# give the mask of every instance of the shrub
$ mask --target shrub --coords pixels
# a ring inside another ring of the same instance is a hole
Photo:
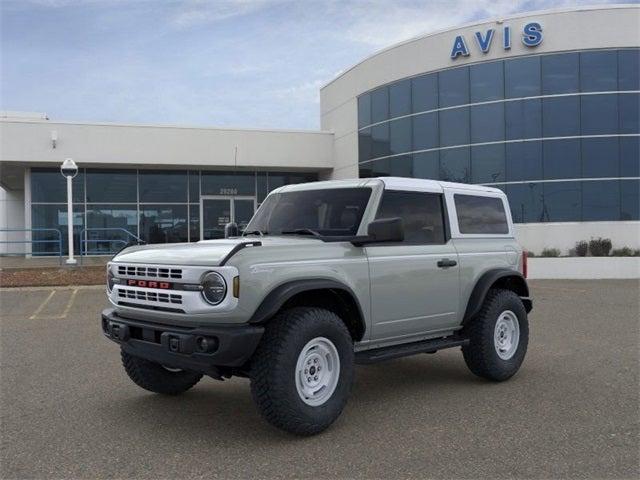
[[[626,257],[635,256],[634,253],[635,253],[631,248],[627,247],[623,247],[618,249],[613,249],[611,252],[611,256]]]
[[[536,254],[532,251],[528,251],[527,249],[527,257],[531,258],[536,256]]]
[[[600,237],[596,239],[591,239],[589,243],[589,248],[591,255],[600,257],[604,256],[608,256],[612,248],[612,243],[610,239]]]
[[[576,256],[583,257],[587,256],[587,255],[589,248],[589,243],[586,241],[577,241],[574,248],[575,254]]]
[[[640,256],[640,249],[637,249],[633,250],[633,252],[632,256]]]
[[[547,248],[543,249],[540,255],[542,257],[559,257],[561,253],[559,249],[555,248]]]

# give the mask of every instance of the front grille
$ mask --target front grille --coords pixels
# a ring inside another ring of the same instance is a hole
[[[118,297],[121,299],[137,300],[161,303],[170,304],[182,304],[182,295],[178,294],[139,290],[120,287],[118,290]]]
[[[172,279],[182,279],[182,269],[178,268],[158,267],[153,267],[130,265],[118,265],[118,275],[122,276],[145,277],[149,278]]]

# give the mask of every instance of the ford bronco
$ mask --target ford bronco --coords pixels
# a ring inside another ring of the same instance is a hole
[[[240,236],[233,224],[228,226],[228,238],[194,243],[129,247],[117,254],[107,267],[107,294],[112,307],[102,313],[103,334],[120,345],[124,369],[133,382],[146,390],[174,396],[193,387],[204,375],[220,380],[234,376],[249,377],[254,401],[267,422],[300,436],[318,433],[333,423],[345,406],[354,376],[354,366],[460,346],[467,366],[475,375],[494,381],[505,381],[517,372],[525,357],[529,333],[527,315],[533,306],[526,281],[527,259],[515,238],[507,198],[500,189],[427,180],[388,177],[312,183],[284,186],[268,195]]]

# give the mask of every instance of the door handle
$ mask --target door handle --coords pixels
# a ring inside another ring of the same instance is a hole
[[[444,268],[453,267],[457,265],[457,261],[446,258],[442,259],[437,262],[437,266],[440,268]]]

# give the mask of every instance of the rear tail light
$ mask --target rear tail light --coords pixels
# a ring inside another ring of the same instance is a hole
[[[522,273],[524,278],[527,278],[528,274],[528,252],[525,250],[523,250],[522,255]]]

